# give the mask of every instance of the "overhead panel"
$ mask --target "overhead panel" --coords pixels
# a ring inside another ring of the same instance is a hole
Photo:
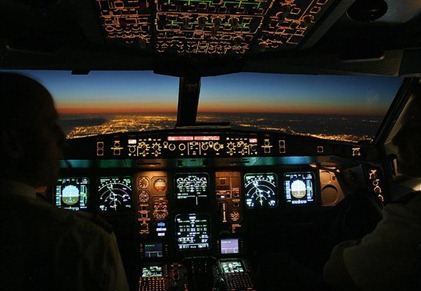
[[[154,52],[159,54],[214,55],[242,55],[250,52],[273,51],[294,48],[300,45],[312,29],[317,29],[317,22],[325,14],[329,7],[335,0],[203,0],[96,0],[105,37],[110,45],[121,45]]]
[[[148,1],[128,0],[96,0],[105,37],[110,44],[117,45],[123,45],[135,48],[147,49],[151,49],[152,25],[153,20],[152,15],[152,10]]]

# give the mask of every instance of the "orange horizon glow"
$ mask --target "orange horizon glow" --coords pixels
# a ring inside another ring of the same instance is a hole
[[[356,112],[355,110],[331,110],[323,112],[313,109],[307,108],[307,110],[303,108],[299,109],[270,110],[260,109],[251,110],[248,108],[237,108],[236,110],[232,108],[206,108],[208,109],[199,110],[197,114],[215,114],[222,113],[227,114],[231,113],[236,114],[240,113],[249,114],[253,114],[257,113],[264,114],[310,114],[333,115],[381,115],[384,113],[366,111],[360,110]],[[158,109],[156,108],[146,108],[138,109],[113,107],[115,108],[94,108],[87,107],[83,108],[58,108],[57,110],[60,115],[87,114],[137,114],[141,113],[145,114],[158,113],[172,113],[176,115],[177,111],[172,108],[167,108],[163,107]]]
[[[198,115],[211,114],[259,114],[263,116],[267,114],[300,114],[373,116],[385,115],[402,82],[402,78],[371,76],[298,75],[251,73],[240,73],[202,78]],[[56,70],[52,71],[36,70],[29,70],[24,72],[42,83],[53,95],[57,110],[62,115],[103,115],[120,114],[149,115],[162,113],[162,117],[168,114],[176,114],[178,106],[179,78],[161,75],[148,71],[93,71],[88,75],[73,75],[66,71]]]
[[[57,110],[60,115],[81,114],[117,114],[122,113],[120,114],[127,113],[154,113],[158,112],[167,113],[172,113],[172,112],[176,113],[176,109],[175,111],[174,108],[167,108],[163,107],[158,110],[155,108],[140,108],[142,109],[124,108],[117,107],[111,108],[89,108],[91,107],[80,108],[57,108]]]

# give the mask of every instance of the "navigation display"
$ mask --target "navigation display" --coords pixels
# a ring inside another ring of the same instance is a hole
[[[210,216],[207,214],[190,213],[192,214],[180,214],[176,215],[175,219],[176,237],[177,249],[180,251],[191,251],[208,250],[210,247]]]
[[[277,178],[276,174],[272,173],[246,173],[244,177],[245,199],[247,208],[251,209],[262,208],[275,208],[278,204],[278,189]]]
[[[315,180],[314,173],[310,172],[288,172],[283,174],[284,182],[284,189],[285,193],[286,203],[290,205],[306,205],[315,203],[314,194]]]
[[[90,182],[87,177],[72,177],[70,178],[61,178],[57,180],[53,201],[56,207],[71,210],[83,210],[87,209],[88,205],[89,193],[89,188]]]
[[[126,210],[131,208],[132,181],[131,177],[101,177],[99,180],[98,189],[99,203],[99,207],[101,211],[119,211]]]
[[[206,173],[176,173],[174,177],[175,185],[175,196],[178,201],[187,206],[197,206],[205,204],[208,200],[209,186],[209,175]]]

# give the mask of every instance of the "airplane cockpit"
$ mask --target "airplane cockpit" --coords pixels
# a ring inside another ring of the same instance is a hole
[[[114,228],[131,290],[265,290],[260,271],[263,257],[288,252],[321,271],[333,247],[343,239],[357,239],[372,231],[381,217],[381,208],[399,197],[399,174],[396,167],[396,150],[391,140],[402,124],[402,117],[413,101],[421,97],[421,5],[420,1],[346,0],[260,0],[256,1],[194,0],[0,0],[0,9],[5,12],[0,21],[0,71],[20,72],[41,82],[53,95],[67,139],[58,182],[42,192],[51,204],[68,211],[87,212],[101,217]]]

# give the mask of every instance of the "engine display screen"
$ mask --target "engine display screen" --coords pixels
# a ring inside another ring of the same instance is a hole
[[[306,205],[315,203],[314,194],[315,180],[314,173],[310,172],[289,172],[283,174],[284,182],[284,187],[286,203],[290,205]]]
[[[98,189],[99,203],[99,207],[101,211],[120,211],[129,209],[133,206],[131,204],[132,186],[132,181],[131,177],[101,177],[99,180]]]
[[[55,207],[62,208],[70,210],[83,210],[87,209],[88,205],[89,197],[89,188],[90,182],[88,178],[84,177],[74,177],[70,178],[59,178],[56,184],[55,191],[53,196]]]
[[[163,275],[163,270],[162,266],[157,265],[153,265],[151,266],[146,266],[142,267],[142,276],[143,278],[158,277],[162,277]]]
[[[224,238],[226,239],[221,239],[220,244],[220,248],[221,254],[238,254],[239,252],[239,239],[237,238]]]
[[[184,205],[189,206],[198,206],[204,204],[208,201],[209,185],[209,175],[206,173],[176,173],[174,177],[175,185],[175,196],[177,200]]]
[[[262,208],[275,208],[278,204],[278,190],[277,177],[275,173],[246,173],[244,177],[245,199],[247,208],[251,209]]]
[[[190,214],[179,214],[175,216],[176,239],[177,249],[180,251],[189,251],[208,250],[210,247],[210,216],[207,214],[192,213]]]
[[[225,261],[225,260],[220,262],[220,267],[222,271],[224,274],[241,273],[245,272],[245,269],[241,261],[239,260],[233,260]]]

